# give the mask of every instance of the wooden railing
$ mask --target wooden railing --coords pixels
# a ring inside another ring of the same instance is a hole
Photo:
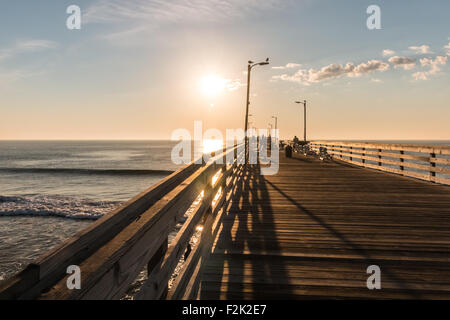
[[[0,284],[0,299],[122,299],[138,275],[147,268],[148,279],[134,297],[136,299],[185,299],[194,297],[198,286],[198,276],[201,265],[208,255],[212,240],[218,230],[224,202],[229,200],[233,191],[233,187],[242,175],[242,162],[243,152],[236,146],[222,152],[206,163],[200,164],[192,163],[174,173],[111,213],[98,220],[89,227],[40,258],[14,277]],[[68,289],[67,282],[70,276],[66,269],[71,265],[79,266],[81,273],[81,289]],[[173,233],[174,227],[186,213],[187,219],[169,244],[168,240],[169,233]],[[182,267],[169,290],[168,284],[173,275],[175,269],[184,256]],[[195,232],[196,246],[189,245]],[[225,160],[227,156],[234,161],[227,164]]]
[[[312,141],[310,144],[312,149],[317,151],[322,147],[327,148],[327,153],[336,158],[354,164],[365,167],[403,175],[442,184],[450,184],[450,146],[426,145],[398,144],[389,144],[346,142],[322,141]]]

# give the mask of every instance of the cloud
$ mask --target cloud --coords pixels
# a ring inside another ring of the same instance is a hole
[[[52,41],[46,40],[30,40],[18,42],[14,45],[6,49],[0,50],[0,60],[5,60],[3,59],[11,58],[19,54],[30,52],[34,52],[43,50],[52,49],[57,47],[57,43]]]
[[[52,41],[46,40],[28,40],[26,41],[18,41],[13,45],[7,48],[0,50],[0,64],[3,60],[12,59],[18,55],[28,53],[52,49],[57,47],[57,43]],[[27,78],[39,75],[45,73],[45,70],[33,69],[27,68],[22,66],[18,68],[12,68],[10,64],[3,63],[8,68],[5,68],[0,65],[0,89],[3,89],[8,86],[17,81]]]
[[[388,49],[384,49],[386,50],[383,50],[382,54],[384,57],[389,56],[391,56],[395,54],[395,51]]]
[[[384,49],[382,52],[383,56],[390,56],[387,61],[377,60],[370,60],[365,63],[361,63],[357,65],[351,62],[344,64],[332,64],[325,66],[320,69],[301,69],[292,74],[286,73],[272,76],[270,82],[282,81],[295,82],[306,86],[328,80],[340,78],[344,77],[349,78],[354,78],[359,77],[376,72],[383,72],[387,70],[392,66],[396,69],[400,68],[406,70],[412,70],[418,63],[416,58],[401,56],[393,56],[396,51],[389,49]],[[444,46],[447,56],[437,56],[434,58],[423,58],[419,60],[422,67],[429,67],[429,70],[416,72],[412,76],[417,80],[428,80],[429,76],[437,74],[441,71],[441,66],[446,64],[450,55],[450,43]],[[422,45],[420,46],[410,46],[409,49],[414,51],[418,54],[432,53],[428,45]],[[297,64],[288,64],[284,66],[273,67],[273,69],[282,70],[289,69],[289,67],[301,67]],[[372,77],[371,81],[379,83],[383,81]]]
[[[0,90],[4,89],[13,85],[14,82],[22,80],[28,78],[44,74],[46,70],[33,70],[21,68],[22,69],[8,70],[0,69]]]
[[[420,62],[422,66],[432,66],[430,67],[435,68],[439,65],[445,65],[447,62],[448,58],[444,56],[437,56],[434,60],[430,58],[426,58],[420,59]]]
[[[449,44],[445,46],[444,47],[444,48],[446,51],[447,56],[450,56],[450,41]]]
[[[385,71],[389,69],[389,65],[385,62],[378,60],[371,60],[366,63],[363,63],[357,66],[349,75],[349,76],[356,77],[376,71],[381,71],[381,72]]]
[[[294,68],[301,67],[301,64],[293,63],[289,63],[284,66],[278,66],[272,67],[272,69],[281,70]]]
[[[126,45],[139,46],[143,45],[142,38],[153,35],[166,26],[176,24],[193,25],[201,23],[214,23],[229,22],[254,16],[258,17],[262,13],[282,10],[289,2],[281,0],[268,0],[262,1],[256,0],[140,0],[96,0],[83,11],[82,24],[110,24],[115,26],[110,31],[99,35],[100,38],[116,45]]]
[[[274,76],[272,77],[272,81],[279,81],[277,80],[296,82],[305,85],[309,85],[313,83],[317,83],[322,81],[339,78],[344,76],[351,77],[357,77],[377,71],[382,72],[389,69],[389,64],[379,60],[371,60],[366,63],[362,63],[356,66],[350,62],[344,65],[338,64],[331,64],[318,70],[312,68],[308,70],[304,69],[299,70],[293,75],[286,74]]]
[[[415,80],[428,80],[428,73],[426,72],[417,72],[412,75]]]
[[[423,45],[419,46],[411,46],[408,48],[418,54],[429,54],[433,53],[428,45]]]
[[[448,58],[447,56],[437,56],[434,60],[430,58],[426,58],[420,59],[420,62],[423,67],[429,67],[431,68],[427,71],[421,72],[417,72],[413,74],[413,78],[416,80],[428,80],[430,75],[434,75],[438,74],[441,70],[441,65],[446,65]]]
[[[99,0],[89,7],[83,17],[84,23],[106,23],[129,22],[145,22],[148,24],[159,24],[165,22],[175,23],[186,21],[190,22],[195,21],[214,21],[245,17],[250,14],[256,14],[263,11],[274,11],[284,4],[279,0],[268,0],[264,1],[252,0],[240,1],[242,0],[129,0],[125,1],[121,0]]]
[[[415,58],[399,57],[401,56],[396,56],[389,58],[389,62],[394,65],[395,68],[401,67],[406,70],[409,70],[415,67],[417,60]]]
[[[242,83],[240,80],[236,80],[226,79],[225,82],[225,88],[229,91],[233,91],[237,90],[242,87],[246,87],[246,84]]]

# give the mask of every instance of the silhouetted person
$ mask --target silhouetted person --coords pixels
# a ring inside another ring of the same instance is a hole
[[[287,158],[291,158],[292,156],[292,147],[289,145],[288,144],[285,148],[285,155]]]

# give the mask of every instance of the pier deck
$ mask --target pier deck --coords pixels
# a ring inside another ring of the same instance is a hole
[[[292,158],[280,157],[280,169],[278,174],[273,176],[261,176],[256,168],[247,171],[236,187],[235,193],[226,208],[220,229],[213,243],[212,251],[201,271],[198,299],[238,299],[367,298],[411,298],[450,299],[450,187],[359,167],[339,161],[321,161],[316,158],[297,155]],[[381,290],[369,290],[365,284],[370,275],[366,272],[369,265],[378,265],[381,270]]]

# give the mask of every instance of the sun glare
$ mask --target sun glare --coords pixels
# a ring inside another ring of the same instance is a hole
[[[214,139],[207,139],[203,140],[203,153],[208,154],[215,151],[220,150],[223,148],[223,144],[222,140]]]
[[[225,89],[226,85],[226,80],[223,78],[216,75],[209,75],[202,78],[200,86],[202,91],[206,96],[210,97],[214,97],[221,93]]]

